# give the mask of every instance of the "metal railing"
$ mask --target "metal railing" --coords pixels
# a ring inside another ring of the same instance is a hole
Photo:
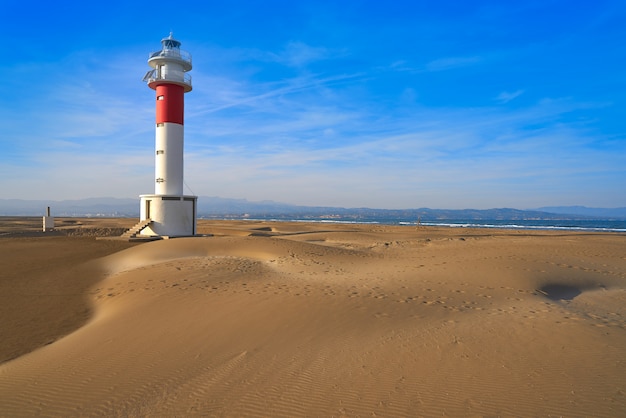
[[[166,80],[178,82],[181,82],[180,78],[179,76],[165,75],[159,75],[156,70],[152,70],[147,72],[142,80],[148,83],[159,80]],[[192,85],[192,78],[190,74],[184,72],[182,81],[186,84],[190,86]]]
[[[186,51],[178,49],[164,49],[159,51],[153,52],[149,54],[149,59],[155,58],[162,57],[176,58],[188,63],[191,65],[192,63],[192,59],[191,54]]]

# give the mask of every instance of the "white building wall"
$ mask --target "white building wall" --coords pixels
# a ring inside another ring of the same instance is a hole
[[[153,221],[150,226],[141,231],[140,235],[149,236],[153,235],[168,236],[188,236],[195,235],[196,231],[196,210],[197,197],[193,196],[172,196],[150,195],[142,195],[140,207],[140,220],[150,219]]]
[[[48,216],[44,216],[43,219],[43,232],[45,232],[54,228],[54,217]]]

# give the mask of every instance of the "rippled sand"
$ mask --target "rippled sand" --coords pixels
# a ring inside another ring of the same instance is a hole
[[[173,239],[140,244],[95,240],[93,236],[133,222],[128,220],[90,220],[59,224],[64,232],[50,235],[18,233],[20,229],[6,219],[0,241],[2,336],[0,374],[0,416],[487,416],[626,416],[626,234],[567,233],[328,224],[200,221],[199,232],[213,236]]]

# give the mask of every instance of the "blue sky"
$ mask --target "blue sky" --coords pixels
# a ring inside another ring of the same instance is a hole
[[[626,2],[620,1],[320,1],[84,2],[57,1],[34,5],[23,1],[1,0],[0,13],[4,50],[0,76],[0,196],[6,198],[62,200],[104,196],[131,197],[154,192],[154,93],[141,79],[148,69],[147,54],[160,49],[160,40],[171,32],[193,56],[193,91],[185,96],[185,183],[189,194],[323,206],[397,208],[531,208],[550,205],[626,206]]]

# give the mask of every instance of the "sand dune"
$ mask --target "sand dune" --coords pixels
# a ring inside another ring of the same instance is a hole
[[[97,258],[87,266],[92,275],[82,293],[92,307],[88,319],[62,338],[0,365],[0,416],[588,416],[623,417],[626,407],[626,236],[613,234],[566,234],[374,226],[233,222],[205,222],[198,228],[212,237],[171,239],[137,245]],[[0,244],[11,249],[17,240]]]

